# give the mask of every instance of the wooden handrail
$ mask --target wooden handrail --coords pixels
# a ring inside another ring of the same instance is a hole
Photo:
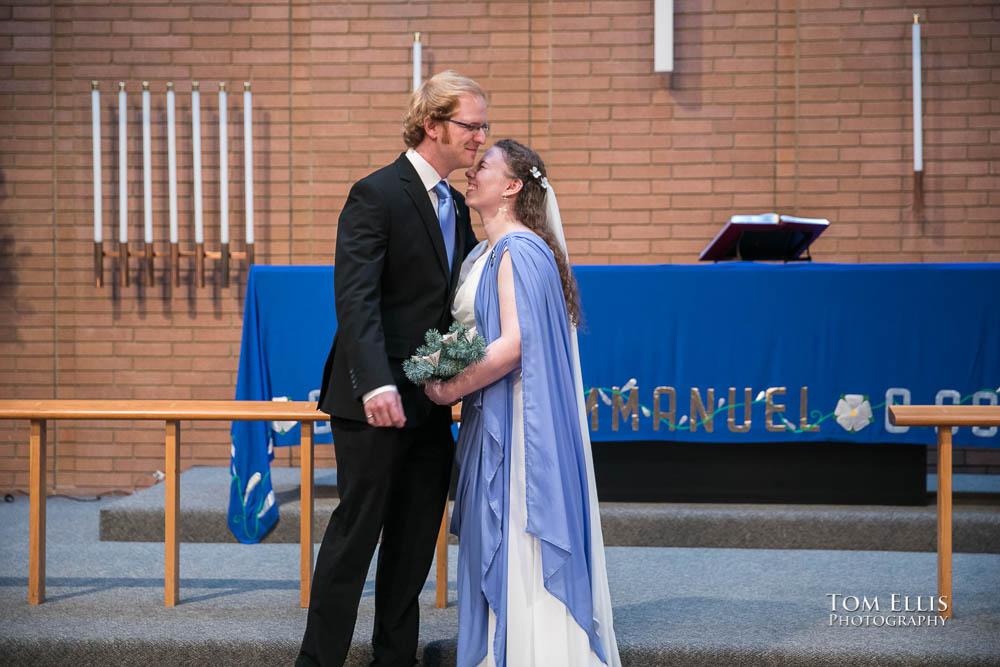
[[[329,415],[319,411],[315,402],[276,401],[116,400],[53,400],[0,400],[0,419],[30,419],[30,436],[29,493],[30,511],[29,560],[29,604],[38,605],[45,599],[46,451],[46,424],[48,419],[103,420],[163,420],[165,424],[165,580],[164,605],[175,606],[179,598],[179,550],[178,529],[180,509],[180,420],[259,421],[298,421],[302,424],[329,421]],[[301,428],[300,432],[301,488],[300,551],[300,606],[308,608],[313,564],[312,525],[314,486],[313,428]],[[436,606],[445,607],[447,603],[447,525],[448,511],[446,503],[437,541],[437,556]],[[460,404],[452,409],[453,418],[457,420],[460,414]]]
[[[26,418],[31,419],[179,420],[264,421],[301,421],[305,422],[328,421],[330,416],[319,411],[316,402],[274,401],[174,400],[58,400],[0,400],[0,419]]]
[[[890,424],[901,426],[920,426],[937,427],[937,473],[938,477],[937,496],[937,523],[938,597],[947,599],[947,609],[940,613],[942,617],[951,618],[953,609],[952,582],[952,427],[1000,426],[1000,406],[992,405],[894,405],[888,407]]]
[[[894,405],[889,407],[890,424],[904,426],[1000,426],[1000,406],[983,405]]]

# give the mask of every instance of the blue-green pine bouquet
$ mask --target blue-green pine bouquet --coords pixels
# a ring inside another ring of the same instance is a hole
[[[477,331],[475,327],[469,327],[456,321],[452,323],[447,334],[442,335],[436,328],[429,329],[425,334],[425,343],[418,348],[413,356],[403,362],[403,369],[408,379],[419,386],[432,379],[447,380],[457,375],[469,365],[481,360],[485,357],[486,341]]]

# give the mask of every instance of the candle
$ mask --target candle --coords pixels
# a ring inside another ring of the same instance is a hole
[[[170,243],[178,244],[177,194],[176,157],[175,103],[175,95],[173,83],[167,82],[167,112],[168,134],[168,157],[169,229]]]
[[[118,98],[119,110],[118,116],[119,132],[119,243],[126,243],[128,239],[127,220],[127,117],[125,83],[120,81]]]
[[[246,244],[251,246],[254,242],[253,227],[253,161],[252,138],[252,100],[249,82],[244,82],[243,102],[244,106],[244,153],[245,175],[245,224]]]
[[[200,97],[199,82],[195,81],[192,84],[192,128],[194,191],[195,243],[203,244],[203,218],[202,195],[202,173],[200,115]]]
[[[228,213],[228,160],[227,137],[227,113],[225,83],[219,83],[219,149],[220,153],[219,170],[220,196],[220,243],[229,244]]]
[[[912,39],[912,56],[913,120],[914,166],[914,171],[923,172],[922,140],[922,118],[921,99],[922,95],[921,74],[920,26],[918,14],[914,14],[913,18]]]
[[[421,33],[415,31],[413,46],[413,90],[416,91],[420,86],[422,82],[422,54]]]
[[[102,180],[101,147],[100,106],[100,93],[96,79],[92,84],[92,100],[93,170],[94,207],[94,243],[101,243],[103,239],[102,208]]]
[[[143,136],[142,140],[143,150],[143,190],[144,212],[144,240],[147,244],[152,242],[152,192],[151,169],[150,105],[150,91],[148,82],[142,82],[142,118]]]

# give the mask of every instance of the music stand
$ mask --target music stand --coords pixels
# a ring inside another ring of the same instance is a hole
[[[749,261],[812,261],[807,249],[830,224],[826,219],[801,218],[770,213],[757,215],[734,215],[698,257],[702,261],[744,260]]]

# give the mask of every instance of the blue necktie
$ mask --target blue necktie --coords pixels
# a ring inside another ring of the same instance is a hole
[[[433,188],[438,198],[438,205],[437,209],[439,220],[445,243],[449,274],[451,270],[454,252],[455,236],[455,211],[453,201],[448,184],[445,180],[442,180]]]

